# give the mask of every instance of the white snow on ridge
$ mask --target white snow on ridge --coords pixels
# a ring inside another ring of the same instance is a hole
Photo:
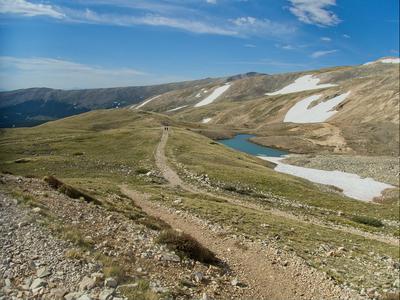
[[[311,75],[305,75],[296,79],[294,82],[279,90],[271,93],[267,93],[264,95],[276,95],[293,93],[303,91],[309,90],[326,88],[336,86],[336,84],[319,84],[320,79],[316,77],[314,77],[312,73]]]
[[[151,98],[147,100],[146,100],[136,107],[135,109],[139,109],[141,107],[145,105],[151,101],[161,96],[162,95],[158,95],[156,96]]]
[[[275,171],[303,178],[316,183],[327,185],[331,185],[340,188],[346,196],[359,200],[366,201],[372,201],[374,197],[379,197],[385,189],[394,188],[392,185],[376,181],[371,178],[362,178],[356,174],[337,171],[329,171],[295,166],[283,163],[280,161],[285,157],[272,157],[258,156],[260,158],[277,164]]]
[[[179,110],[188,106],[189,105],[183,105],[185,106],[181,106],[168,110],[167,111],[167,112],[171,112]]]
[[[378,59],[380,60],[365,63],[362,65],[371,65],[377,63],[386,63],[399,64],[400,62],[400,58],[385,58],[383,59]]]
[[[313,102],[319,99],[323,95],[314,95],[306,98],[296,103],[285,115],[284,122],[303,123],[313,123],[324,122],[338,112],[332,109],[336,106],[342,102],[349,96],[350,92],[347,92],[324,102],[318,104],[309,109],[309,105]]]
[[[222,86],[215,89],[211,94],[201,101],[194,105],[194,107],[199,107],[207,105],[212,103],[213,102],[220,96],[229,89],[231,85],[230,83],[226,83],[226,84]]]
[[[211,121],[213,119],[211,118],[205,118],[200,122],[203,123],[207,123]]]
[[[384,59],[380,60],[380,62],[385,63],[390,63],[399,64],[400,62],[400,58],[386,58],[388,59]]]

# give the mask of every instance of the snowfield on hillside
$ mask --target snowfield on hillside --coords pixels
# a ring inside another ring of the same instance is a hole
[[[400,58],[385,58],[383,59],[382,59],[375,61],[365,63],[364,65],[369,65],[377,63],[384,63],[399,64],[400,62]]]
[[[291,84],[277,91],[271,93],[267,93],[264,95],[276,95],[287,94],[304,91],[318,89],[327,88],[337,86],[336,84],[319,84],[320,80],[319,78],[315,77],[314,77],[312,73],[311,75],[305,75],[297,79]]]
[[[318,104],[311,108],[308,108],[312,102],[320,99],[322,95],[314,95],[306,98],[296,103],[286,114],[284,120],[285,123],[291,122],[294,123],[313,123],[324,122],[334,115],[337,111],[332,109],[345,100],[349,96],[350,92],[347,92],[326,101]]]
[[[231,85],[230,83],[226,83],[226,84],[222,86],[215,89],[211,94],[201,101],[194,105],[196,106],[193,107],[199,107],[207,105],[212,103],[213,102],[225,92],[229,89]]]
[[[136,107],[135,109],[140,109],[138,108],[142,107],[151,101],[161,96],[162,95],[158,95],[156,96],[151,98],[147,100],[146,100]]]
[[[168,110],[167,111],[167,112],[171,112],[179,110],[184,108],[188,106],[189,105],[183,105],[185,106],[181,106]]]
[[[200,122],[203,123],[207,123],[211,121],[213,119],[211,118],[205,118]]]
[[[275,171],[303,178],[316,183],[327,185],[331,185],[340,188],[346,196],[359,200],[366,201],[372,201],[375,197],[379,197],[385,189],[394,188],[392,185],[376,181],[371,178],[361,178],[359,175],[355,174],[338,171],[330,171],[294,166],[280,162],[286,157],[274,157],[258,156],[260,158],[277,164]]]

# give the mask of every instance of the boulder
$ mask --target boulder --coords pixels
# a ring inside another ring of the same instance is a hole
[[[113,278],[109,277],[111,278],[106,278],[104,282],[104,286],[110,288],[116,288],[117,286],[117,281]]]

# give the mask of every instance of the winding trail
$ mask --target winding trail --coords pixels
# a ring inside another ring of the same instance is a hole
[[[164,130],[155,153],[155,158],[156,164],[163,176],[169,183],[173,187],[179,187],[191,193],[198,193],[226,201],[237,206],[238,206],[259,211],[303,223],[307,224],[311,224],[360,236],[365,237],[363,238],[374,240],[385,243],[390,245],[399,246],[399,239],[395,238],[371,233],[359,230],[355,228],[348,227],[337,225],[327,225],[318,220],[309,218],[306,220],[299,216],[294,215],[288,212],[273,208],[267,210],[260,206],[254,203],[246,202],[241,201],[232,197],[228,197],[211,193],[200,189],[183,181],[176,172],[169,165],[165,153],[165,149],[171,127],[170,130]]]
[[[150,195],[131,190],[128,186],[122,185],[120,190],[129,197],[149,215],[162,219],[174,228],[188,233],[213,252],[228,265],[232,272],[246,287],[237,288],[237,295],[239,299],[280,299],[284,300],[299,299],[359,299],[359,297],[346,290],[342,289],[320,272],[308,266],[299,258],[293,254],[278,251],[272,246],[262,246],[257,243],[252,243],[248,249],[244,249],[238,246],[238,241],[231,237],[223,237],[206,226],[204,222],[186,213],[179,212],[150,200]],[[346,228],[332,227],[312,221],[306,221],[299,217],[286,212],[274,209],[266,210],[255,204],[242,202],[236,199],[210,193],[202,190],[183,181],[176,172],[169,165],[165,153],[166,146],[170,130],[164,130],[155,152],[155,158],[156,164],[163,176],[172,188],[180,188],[192,193],[198,193],[225,200],[235,205],[257,210],[287,218],[306,223],[360,235],[366,238],[373,239],[387,243],[397,245],[398,241],[393,241],[384,237]]]
[[[342,290],[321,273],[307,266],[297,257],[277,253],[273,247],[262,247],[254,242],[248,249],[238,248],[236,239],[228,237],[222,237],[188,215],[177,214],[173,211],[149,200],[149,195],[130,190],[127,186],[122,186],[121,191],[130,198],[148,214],[163,220],[174,228],[189,234],[214,253],[228,265],[232,273],[246,286],[237,288],[237,299],[275,299],[279,300],[312,299],[357,299],[356,295],[351,295],[349,291]]]

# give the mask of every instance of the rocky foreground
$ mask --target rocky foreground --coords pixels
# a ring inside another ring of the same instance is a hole
[[[69,300],[152,299],[224,299],[242,295],[240,281],[226,269],[201,264],[191,259],[183,258],[154,241],[158,232],[135,222],[120,213],[112,212],[100,206],[73,199],[52,190],[39,180],[9,176],[0,178],[2,187],[13,186],[13,192],[0,192],[0,278],[0,299],[62,299]]]

